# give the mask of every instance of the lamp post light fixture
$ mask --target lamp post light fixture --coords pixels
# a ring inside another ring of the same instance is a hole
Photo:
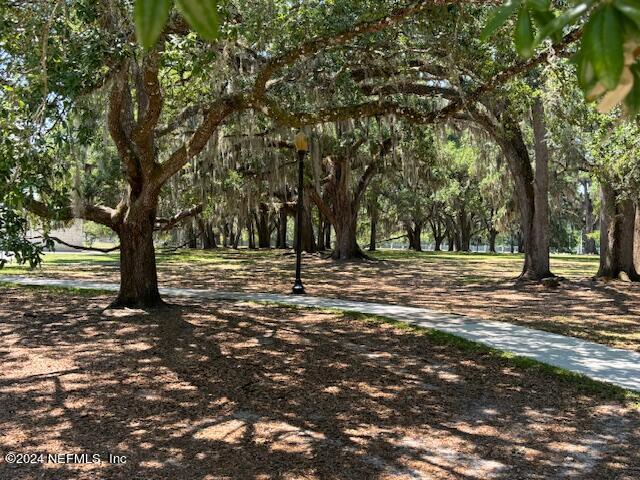
[[[301,278],[301,255],[302,251],[301,238],[301,230],[303,211],[303,192],[304,158],[309,149],[307,138],[302,131],[299,131],[294,138],[294,143],[298,157],[298,193],[297,206],[296,231],[295,247],[296,251],[296,275],[294,285],[292,291],[293,294],[305,294],[305,290]]]

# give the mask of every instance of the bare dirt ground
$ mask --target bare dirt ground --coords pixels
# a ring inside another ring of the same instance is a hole
[[[509,322],[581,338],[617,347],[640,351],[640,286],[619,281],[605,282],[591,280],[597,268],[597,258],[562,256],[552,257],[552,271],[567,278],[558,289],[548,289],[539,285],[518,285],[513,281],[522,267],[522,258],[510,255],[410,254],[406,252],[382,253],[379,260],[348,263],[335,262],[317,255],[304,255],[303,278],[308,294],[313,295],[425,307],[440,311]],[[216,252],[194,251],[160,258],[159,273],[161,285],[233,291],[289,292],[293,282],[294,256],[277,251],[245,251],[221,250]],[[71,258],[62,258],[28,274],[68,278],[100,279],[118,282],[118,262],[75,261]]]
[[[0,459],[1,480],[69,479],[341,479],[606,479],[629,480],[640,478],[640,415],[638,411],[555,376],[533,369],[523,370],[493,356],[442,345],[414,332],[329,313],[251,304],[215,302],[179,305],[159,312],[101,310],[109,303],[110,295],[0,287],[0,452],[100,454],[102,464],[64,465],[59,464],[9,465]],[[124,465],[105,462],[108,453],[127,457]],[[238,284],[220,283],[220,288],[236,289]]]

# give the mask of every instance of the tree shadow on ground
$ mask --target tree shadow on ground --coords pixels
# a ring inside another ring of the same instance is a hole
[[[0,478],[92,479],[329,478],[454,478],[458,479],[519,478],[636,478],[640,464],[640,420],[636,412],[539,372],[514,369],[491,357],[440,346],[417,334],[331,314],[274,307],[216,302],[187,305],[157,313],[99,310],[109,297],[90,299],[70,296],[64,299],[42,292],[13,289],[0,306],[0,353],[5,367],[0,382],[0,429],[4,451],[91,453],[127,455],[127,464],[0,466]]]
[[[309,294],[353,300],[374,301],[420,307],[523,325],[620,347],[640,351],[640,286],[621,282],[594,282],[587,277],[595,273],[593,261],[580,257],[552,257],[552,269],[569,278],[556,289],[548,289],[538,285],[518,285],[512,281],[520,272],[522,259],[515,256],[471,254],[466,255],[393,253],[384,252],[383,260],[374,262],[336,262],[313,255],[305,255],[303,259],[303,280]],[[275,251],[236,251],[222,249],[216,252],[188,251],[167,259],[162,257],[158,267],[162,286],[209,289],[213,290],[285,293],[290,291],[293,280],[295,263],[292,258]],[[118,282],[118,271],[112,267],[89,268],[85,265],[46,265],[39,275]]]

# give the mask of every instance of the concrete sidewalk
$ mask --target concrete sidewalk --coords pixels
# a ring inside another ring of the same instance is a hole
[[[203,299],[273,302],[312,308],[329,308],[384,316],[422,327],[432,328],[508,352],[533,359],[627,389],[640,392],[640,354],[629,350],[618,349],[595,343],[502,322],[474,319],[469,317],[439,313],[428,309],[387,304],[353,301],[318,297],[260,293],[227,292],[182,288],[160,288],[162,295]],[[51,286],[118,291],[118,284],[75,280],[36,278],[17,276],[0,276],[0,281],[33,286]]]

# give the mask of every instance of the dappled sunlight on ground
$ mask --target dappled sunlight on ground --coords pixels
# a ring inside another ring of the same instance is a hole
[[[620,478],[632,480],[640,474],[640,419],[638,412],[538,370],[522,370],[494,357],[440,345],[417,333],[336,314],[246,303],[205,302],[188,305],[185,299],[168,311],[155,312],[102,310],[111,297],[2,287],[0,306],[0,356],[4,367],[0,373],[0,445],[2,451],[119,454],[128,457],[125,465],[9,466],[0,461],[0,478],[91,479],[343,478],[362,479]]]
[[[569,279],[556,289],[548,289],[538,285],[516,285],[513,280],[522,268],[522,258],[516,255],[457,254],[427,252],[419,254],[402,251],[386,251],[377,254],[380,260],[347,263],[330,260],[318,255],[304,255],[303,278],[308,293],[313,295],[426,307],[435,310],[515,323],[566,335],[574,336],[618,347],[640,351],[640,286],[622,282],[596,282],[591,279],[597,269],[597,257],[561,255],[552,256],[552,270]],[[205,288],[217,290],[288,293],[293,282],[295,256],[281,251],[221,250],[212,252],[184,251],[175,255],[159,255],[159,275],[162,286]],[[60,255],[47,262],[42,270],[31,271],[30,275],[115,281],[119,279],[117,256],[81,256],[75,261],[73,255]],[[94,257],[100,257],[95,265],[90,263]],[[1,273],[13,273],[10,268]],[[12,271],[24,274],[22,270]]]

